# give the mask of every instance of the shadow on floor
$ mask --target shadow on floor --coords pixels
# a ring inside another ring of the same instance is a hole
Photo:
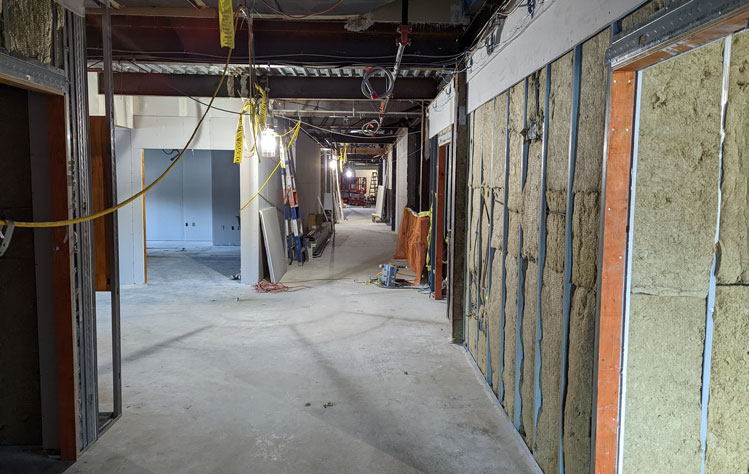
[[[67,461],[62,461],[50,457],[42,451],[23,450],[22,448],[13,449],[9,448],[0,449],[0,474],[61,474],[74,463]]]

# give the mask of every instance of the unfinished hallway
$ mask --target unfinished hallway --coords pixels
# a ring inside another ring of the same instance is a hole
[[[244,472],[273,473],[451,473],[464,469],[477,473],[538,473],[512,426],[473,369],[461,346],[448,343],[449,323],[444,317],[444,303],[432,301],[415,289],[384,289],[364,283],[379,271],[378,264],[391,258],[396,235],[371,221],[371,209],[346,209],[348,220],[337,227],[335,243],[319,258],[300,267],[292,266],[283,281],[294,291],[280,294],[258,294],[211,267],[222,256],[196,258],[179,251],[160,258],[149,267],[149,285],[122,288],[123,375],[124,417],[67,472],[74,473],[169,473]]]
[[[0,0],[0,474],[347,473],[437,474],[749,474],[749,0]]]

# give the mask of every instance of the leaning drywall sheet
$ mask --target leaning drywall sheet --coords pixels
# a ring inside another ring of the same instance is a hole
[[[542,403],[538,421],[536,445],[536,458],[544,473],[558,473],[558,458],[560,419],[560,387],[563,305],[563,274],[553,271],[547,266],[544,273],[544,279],[542,289],[542,318],[541,363],[540,386],[542,394]]]
[[[722,42],[717,42],[643,71],[640,111],[639,145],[637,152],[637,176],[634,218],[632,272],[632,292],[639,293],[706,297],[712,260],[718,202],[717,188],[719,167],[722,65]]]
[[[567,392],[564,410],[564,433],[563,440],[565,471],[572,473],[590,473],[592,414],[593,376],[595,331],[596,295],[594,291],[579,287],[574,290],[571,303],[568,363],[568,375]]]
[[[701,468],[700,443],[702,360],[705,332],[705,298],[632,294],[630,310],[624,430],[623,472],[634,474],[667,473],[698,474]]]
[[[273,206],[259,210],[260,217],[270,273],[271,282],[275,283],[280,281],[287,269],[286,259],[284,251],[284,241],[281,236],[277,211]]]
[[[717,273],[719,283],[738,283],[749,284],[749,199],[749,134],[749,75],[749,32],[734,35],[732,43],[728,98],[726,113],[723,164],[720,236],[720,262]]]
[[[716,309],[714,315],[714,325],[708,419],[706,474],[733,473],[742,473],[749,472],[749,444],[747,440],[747,427],[749,427],[749,404],[747,404],[747,387],[749,387],[749,330],[749,286],[718,286],[716,290]]]
[[[538,263],[533,261],[523,260],[526,266],[524,292],[524,306],[522,324],[522,342],[523,352],[522,371],[520,383],[520,388],[522,404],[521,416],[521,433],[529,449],[533,449],[532,442],[534,410],[535,378],[535,347],[537,314]]]

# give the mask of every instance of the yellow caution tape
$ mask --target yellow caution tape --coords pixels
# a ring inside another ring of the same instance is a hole
[[[234,18],[232,0],[219,0],[218,7],[220,30],[220,43],[222,47],[227,47],[233,50],[235,46],[234,39]]]
[[[248,103],[243,106],[243,107],[240,113],[239,118],[235,139],[235,145],[234,156],[233,163],[240,164],[242,160],[244,144],[244,115],[250,108],[252,104]]]

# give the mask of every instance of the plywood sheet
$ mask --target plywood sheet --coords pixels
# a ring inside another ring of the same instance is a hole
[[[722,63],[722,46],[719,41],[643,71],[637,173],[632,270],[632,291],[651,294],[706,297],[709,273],[712,261],[718,202],[717,190],[719,169]]]
[[[276,209],[272,207],[260,209],[259,212],[270,273],[270,278],[273,283],[279,282],[285,273],[287,268],[284,239],[281,235]]]
[[[631,298],[627,371],[626,406],[623,472],[638,474],[661,472],[671,472],[683,474],[699,474],[701,469],[700,442],[700,422],[701,416],[700,395],[705,329],[705,298],[635,294]]]

